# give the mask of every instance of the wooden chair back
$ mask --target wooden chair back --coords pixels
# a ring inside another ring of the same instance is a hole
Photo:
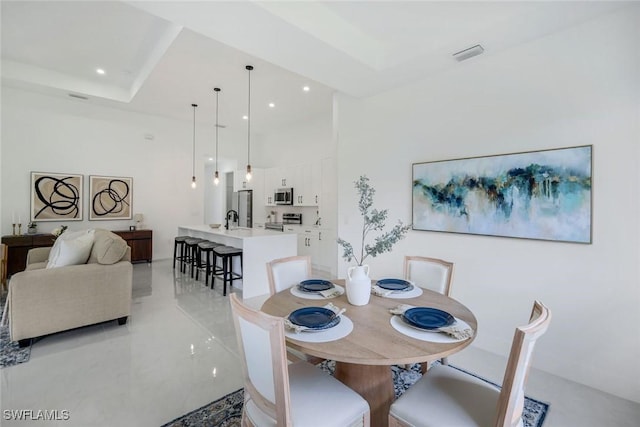
[[[524,389],[528,378],[533,350],[537,339],[545,333],[549,326],[551,319],[551,312],[540,302],[535,300],[529,322],[527,325],[516,328],[510,354],[505,372],[501,391],[498,402],[495,427],[514,427],[520,425],[525,400]]]
[[[291,416],[291,406],[284,331],[284,322],[282,318],[271,316],[265,313],[251,309],[240,301],[236,294],[231,294],[230,299],[236,333],[241,355],[244,380],[245,400],[245,415],[248,401],[252,401],[258,409],[276,421],[276,425],[288,427],[292,425]],[[243,425],[251,424],[243,420]]]
[[[301,281],[310,278],[311,270],[311,256],[292,256],[287,258],[276,259],[267,263],[267,269],[270,293],[271,295],[296,285]]]
[[[429,289],[448,296],[450,296],[453,273],[454,263],[439,259],[419,256],[405,256],[404,261],[404,278],[423,288]]]

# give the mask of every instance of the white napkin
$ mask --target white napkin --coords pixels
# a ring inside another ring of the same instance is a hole
[[[284,323],[286,328],[296,333],[299,333],[312,328],[310,328],[303,326],[297,325],[291,322],[287,315],[284,319]],[[333,303],[329,303],[322,307],[333,311],[337,316],[341,316],[347,309],[337,307]]]
[[[459,339],[465,339],[470,338],[473,334],[473,329],[465,327],[461,328],[455,321],[452,325],[431,330],[428,332],[439,332],[444,333],[454,338]],[[390,313],[397,315],[401,315],[407,310],[411,308],[415,308],[416,307],[411,305],[405,304],[400,304],[393,308],[389,309]]]
[[[378,296],[385,297],[393,293],[395,291],[391,290],[384,289],[374,284],[371,288],[371,293],[374,295]]]
[[[319,294],[325,298],[331,298],[342,295],[340,289],[334,286],[335,287],[326,290],[320,291],[317,293]]]
[[[389,308],[390,313],[398,315],[402,315],[407,310],[411,308],[415,308],[416,307],[408,304],[400,304],[395,307],[390,309]]]

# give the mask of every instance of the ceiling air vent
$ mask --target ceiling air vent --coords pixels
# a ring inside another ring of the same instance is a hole
[[[68,96],[74,98],[85,100],[86,100],[90,99],[88,97],[76,94],[69,93]]]
[[[453,57],[459,62],[463,61],[470,58],[481,54],[484,52],[484,48],[480,44],[473,46],[453,54]]]

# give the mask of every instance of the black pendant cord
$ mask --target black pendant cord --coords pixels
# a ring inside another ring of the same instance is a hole
[[[250,166],[250,146],[251,112],[251,70],[253,70],[253,66],[248,65],[246,68],[248,71],[248,116],[247,123],[248,121],[247,127],[248,131],[247,132],[247,142],[248,148],[247,165]]]
[[[192,169],[192,175],[194,182],[195,180],[195,152],[196,130],[196,109],[198,105],[196,104],[192,104],[193,110],[193,148]]]
[[[216,152],[215,169],[216,173],[218,170],[218,134],[219,124],[218,120],[219,100],[219,95],[220,89],[218,88],[213,88],[216,93],[216,124],[215,128],[216,148]]]

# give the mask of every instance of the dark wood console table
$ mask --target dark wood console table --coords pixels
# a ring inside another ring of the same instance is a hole
[[[53,246],[55,239],[53,235],[49,234],[26,234],[24,235],[13,235],[3,236],[1,240],[7,247],[8,251],[7,272],[7,276],[23,271],[26,267],[26,260],[28,251],[33,248]],[[131,254],[132,262],[152,262],[152,230],[136,230],[134,231],[112,231],[116,234],[122,237],[131,248]]]
[[[113,232],[123,238],[131,248],[131,263],[140,262],[152,262],[152,242],[153,234],[152,230],[118,231],[113,231]]]
[[[8,276],[24,270],[26,267],[26,260],[28,251],[33,248],[40,247],[47,247],[52,246],[55,240],[54,236],[50,234],[27,234],[25,235],[15,235],[3,236],[1,242],[7,245],[8,252],[7,271]]]

